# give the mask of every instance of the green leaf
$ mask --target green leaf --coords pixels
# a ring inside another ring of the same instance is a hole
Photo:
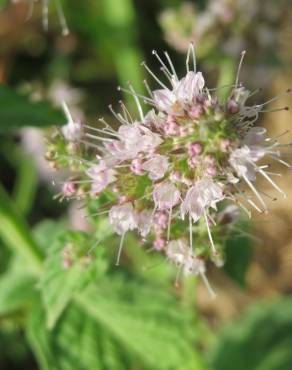
[[[99,247],[94,249],[94,253],[88,254],[88,252],[94,243],[91,237],[84,233],[71,231],[62,235],[49,247],[47,259],[45,263],[43,275],[41,279],[40,286],[42,296],[47,313],[47,322],[49,329],[54,326],[60,315],[70,301],[74,294],[84,287],[87,283],[97,280],[103,274],[106,268],[105,260],[103,257],[103,249]]]
[[[39,364],[41,370],[95,370],[107,369],[102,366],[102,360],[100,350],[99,337],[101,333],[99,328],[95,322],[88,316],[84,316],[78,308],[72,305],[67,309],[65,314],[56,326],[53,331],[47,331],[46,324],[45,312],[42,312],[41,305],[37,305],[31,314],[27,330],[27,337]]]
[[[12,89],[6,86],[0,85],[0,132],[17,129],[27,126],[44,127],[55,125],[61,125],[67,123],[64,115],[61,111],[54,108],[48,102],[31,102],[28,96],[17,93]]]
[[[54,242],[60,235],[65,233],[67,227],[67,223],[65,220],[61,219],[57,221],[54,221],[50,219],[45,219],[34,226],[32,231],[34,238],[41,249],[47,254],[51,246]]]
[[[126,370],[136,368],[142,370],[200,370],[204,369],[201,358],[196,352],[194,344],[196,337],[191,314],[180,307],[177,301],[170,295],[143,281],[134,283],[126,279],[119,274],[114,274],[109,278],[104,278],[98,282],[97,286],[87,287],[85,291],[78,294],[74,301],[66,309],[52,330],[48,330],[46,324],[46,316],[42,309],[40,304],[35,305],[35,311],[31,313],[30,322],[28,326],[28,338],[42,370],[100,370]]]
[[[23,219],[6,193],[2,185],[0,183],[0,236],[5,244],[15,252],[24,257],[29,268],[36,273],[40,272],[42,260],[42,254],[34,240],[28,227],[24,219]]]
[[[215,370],[234,370],[234,364],[236,364],[236,370],[286,370],[292,368],[292,314],[292,298],[286,298],[269,304],[268,302],[257,305],[248,311],[236,322],[226,327],[218,337],[218,343],[212,357],[213,366]]]
[[[191,318],[188,312],[180,307],[173,297],[151,284],[137,283],[112,277],[96,287],[90,286],[77,299],[78,305],[94,320],[102,326],[119,345],[127,352],[132,353],[138,363],[154,369],[199,369],[201,365],[192,345],[195,339]]]
[[[36,279],[31,275],[24,270],[18,260],[18,264],[10,264],[10,267],[4,274],[0,275],[0,315],[9,314],[15,311],[20,309],[31,300],[36,294]]]
[[[238,224],[240,225],[236,225],[236,229],[238,232],[234,232],[225,243],[226,262],[225,261],[224,270],[229,276],[243,287],[245,286],[245,279],[246,273],[252,260],[253,252],[253,243],[248,233],[249,229],[249,225],[242,223]]]

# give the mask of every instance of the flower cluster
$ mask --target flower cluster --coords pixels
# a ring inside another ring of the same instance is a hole
[[[146,82],[149,96],[139,96],[130,84],[128,89],[119,89],[132,95],[137,105],[140,119],[133,119],[125,105],[121,102],[121,113],[116,113],[110,105],[110,109],[120,124],[116,131],[104,119],[100,119],[101,128],[81,124],[73,120],[66,105],[64,107],[69,123],[62,128],[61,134],[70,147],[80,148],[73,154],[68,156],[69,163],[77,168],[77,174],[64,184],[64,197],[70,198],[74,196],[95,199],[107,194],[107,200],[97,212],[97,216],[108,213],[110,223],[121,239],[117,263],[120,257],[125,234],[131,230],[136,230],[143,242],[151,243],[153,249],[162,252],[186,274],[200,275],[205,279],[206,261],[211,260],[219,266],[223,263],[222,247],[230,226],[238,217],[240,208],[250,216],[249,206],[260,212],[267,212],[265,195],[257,189],[256,181],[258,174],[268,181],[282,196],[286,195],[272,179],[273,173],[268,171],[268,165],[261,164],[262,159],[269,157],[289,167],[291,166],[280,158],[280,145],[276,139],[267,138],[265,128],[253,126],[261,112],[266,111],[266,105],[272,101],[256,105],[248,105],[248,100],[255,92],[250,92],[239,83],[239,73],[244,54],[241,58],[235,83],[227,99],[220,101],[217,89],[207,89],[202,73],[197,71],[193,44],[189,48],[186,63],[187,71],[185,76],[179,79],[169,56],[165,52],[165,61],[153,51],[170,86],[165,85],[144,63],[145,68],[161,87],[151,92]],[[142,108],[141,101],[153,107],[145,115]],[[55,142],[53,158],[56,162],[65,156],[58,156]],[[88,148],[87,155],[81,155],[83,146]],[[250,188],[250,194],[245,192],[244,185]]]

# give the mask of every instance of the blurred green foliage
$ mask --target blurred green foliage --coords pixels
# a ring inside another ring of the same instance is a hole
[[[218,344],[216,349],[213,354],[212,363],[215,370],[233,370],[235,365],[237,370],[286,370],[292,368],[292,355],[291,351],[292,345],[292,319],[291,315],[292,307],[292,302],[291,298],[282,298],[271,303],[267,302],[259,304],[253,307],[235,322],[222,330],[217,339]]]
[[[61,111],[53,108],[50,104],[43,102],[31,102],[28,97],[18,93],[6,86],[0,86],[0,132],[4,132],[9,130],[13,130],[28,126],[41,127],[46,127],[56,125],[61,125],[66,123],[64,115]]]

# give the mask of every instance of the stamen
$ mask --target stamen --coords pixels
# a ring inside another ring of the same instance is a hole
[[[85,136],[92,139],[101,141],[114,142],[115,140],[116,139],[112,139],[104,137],[94,135],[87,133],[85,133]]]
[[[154,96],[148,84],[147,80],[143,80],[143,84],[144,84],[147,91],[150,97],[151,95],[152,99]]]
[[[168,225],[167,232],[167,242],[169,242],[170,234],[171,219],[172,217],[172,206],[169,211]]]
[[[164,53],[170,66],[173,76],[176,81],[178,81],[178,77],[174,66],[168,53],[165,51]]]
[[[251,199],[247,198],[247,202],[253,207],[260,213],[264,213],[263,212]]]
[[[173,82],[172,75],[169,75],[169,72],[167,70],[166,71],[164,67],[161,67],[160,69],[164,74],[170,83],[173,84]]]
[[[163,61],[160,57],[158,53],[157,54],[156,50],[153,50],[152,53],[158,60],[163,68],[164,68],[165,72],[171,77],[172,76],[170,72],[167,67]]]
[[[285,198],[287,197],[287,195],[281,188],[277,186],[277,183],[276,185],[272,179],[271,181],[271,178],[267,175],[265,171],[261,170],[259,170],[259,171],[276,190]]]
[[[148,72],[159,84],[162,88],[168,90],[168,87],[159,80],[159,79],[151,70],[147,65],[146,62],[142,62],[141,65],[144,66],[144,67]]]
[[[287,106],[279,108],[272,109],[262,110],[261,109],[261,113],[271,113],[283,111],[289,111],[289,107]]]
[[[273,156],[271,156],[273,159],[289,168],[290,169],[292,169],[292,165],[291,165],[287,162],[283,160]]]
[[[190,69],[189,67],[190,55],[192,55],[193,61],[193,69],[196,74],[196,59],[194,47],[193,43],[191,42],[188,49],[186,61],[186,68],[188,73]]]
[[[122,112],[123,110],[124,117],[126,121],[129,120],[132,125],[134,122],[130,113],[123,101],[120,100],[119,103],[121,106]],[[129,124],[129,122],[126,123]]]
[[[124,239],[125,233],[123,233],[121,237],[119,248],[116,262],[116,266],[118,266],[120,262],[120,259],[122,251]]]
[[[190,214],[189,215],[189,236],[190,250],[193,250],[193,241],[192,237],[193,239],[192,223],[192,218]]]
[[[254,193],[264,208],[264,211],[267,212],[268,210],[266,205],[262,198],[254,186],[251,182],[247,177],[243,175],[243,177],[246,182]]]
[[[96,132],[97,132],[110,135],[117,137],[119,137],[119,135],[115,133],[108,131],[104,129],[99,129],[88,125],[84,125],[84,127]]]
[[[98,119],[105,127],[106,128],[113,133],[116,134],[116,131],[112,128],[110,124],[107,123],[103,117],[102,117]]]
[[[259,105],[263,106],[267,105],[273,102],[278,100],[284,96],[285,96],[291,93],[292,91],[292,89],[290,88],[288,89],[284,92],[276,96],[261,104]]]
[[[201,272],[203,273],[200,273],[200,275],[210,295],[212,299],[216,298],[216,294],[212,288],[207,278],[205,273]]]
[[[103,150],[105,149],[100,146],[88,141],[84,140],[80,140],[81,143],[83,143],[88,146],[91,147],[95,148],[101,151],[105,151]]]
[[[68,121],[68,123],[69,123],[73,124],[74,122],[68,107],[65,101],[63,101],[62,104],[63,109],[66,117]]]
[[[217,253],[213,240],[210,229],[208,219],[206,212],[206,210],[204,210],[204,216],[206,224],[208,234],[212,249],[213,254],[216,254]]]
[[[245,49],[244,51],[241,52],[241,56],[237,72],[236,76],[235,85],[237,88],[239,85],[239,77],[241,69],[243,63],[244,57],[246,53]]]
[[[91,247],[87,252],[86,254],[89,255],[91,254],[93,250],[97,247],[100,242],[99,238]]]
[[[135,96],[139,97],[145,101],[146,101],[151,104],[154,105],[154,101],[151,99],[147,97],[137,93],[134,94],[133,92],[129,90],[119,86],[117,89],[119,90],[117,91],[122,91],[133,96]]]
[[[133,94],[134,99],[140,116],[142,123],[144,120],[144,116],[142,108],[136,92],[135,91],[133,87],[130,83],[128,83],[130,90]]]

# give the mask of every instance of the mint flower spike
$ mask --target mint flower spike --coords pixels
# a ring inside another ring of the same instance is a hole
[[[185,274],[200,275],[210,290],[205,274],[206,264],[209,260],[221,267],[224,261],[223,244],[238,217],[240,208],[251,217],[250,207],[259,212],[268,212],[265,198],[275,199],[257,188],[257,179],[260,175],[278,192],[285,198],[285,193],[272,178],[281,174],[270,171],[264,160],[273,160],[291,169],[291,165],[281,158],[281,149],[292,145],[281,145],[278,140],[282,135],[275,138],[268,138],[266,129],[254,125],[260,114],[269,111],[267,105],[277,100],[280,96],[260,104],[248,105],[249,98],[256,93],[248,91],[239,81],[240,72],[245,52],[242,53],[234,85],[230,87],[230,96],[221,102],[216,94],[218,89],[207,89],[202,72],[197,71],[194,46],[190,44],[186,60],[186,75],[180,79],[167,52],[163,60],[155,50],[153,54],[160,64],[166,82],[153,73],[144,62],[144,67],[159,86],[158,90],[151,90],[145,81],[149,96],[137,94],[129,82],[129,89],[118,88],[134,97],[138,113],[138,118],[132,117],[124,103],[120,101],[121,111],[117,112],[109,105],[110,110],[120,125],[116,131],[101,117],[98,127],[76,124],[65,104],[64,109],[69,123],[62,129],[63,139],[78,146],[76,155],[68,154],[71,163],[80,163],[75,179],[70,179],[70,185],[64,188],[71,198],[73,192],[87,200],[98,198],[105,191],[111,195],[110,206],[102,208],[96,215],[109,213],[109,220],[116,233],[121,236],[117,264],[121,255],[125,234],[129,231],[135,230],[146,245],[151,244],[154,251],[161,252]],[[140,102],[151,106],[146,112]],[[289,88],[283,95],[291,93]],[[243,190],[248,187],[248,194]]]

